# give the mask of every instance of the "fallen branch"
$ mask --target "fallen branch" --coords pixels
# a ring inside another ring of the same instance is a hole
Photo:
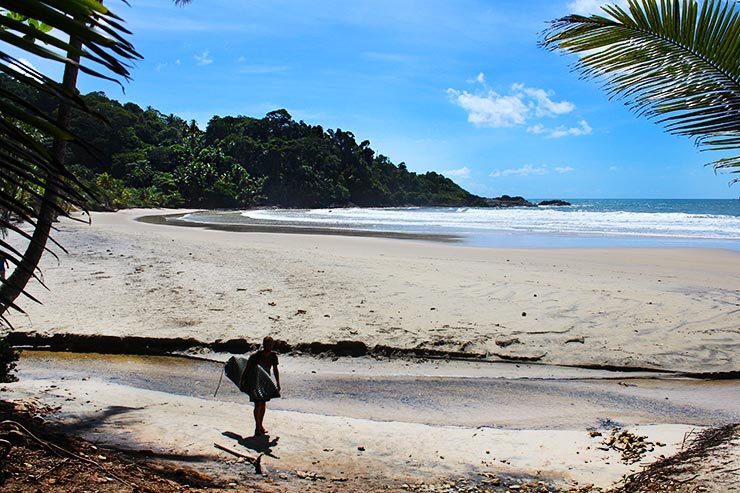
[[[237,457],[242,458],[246,460],[255,467],[255,473],[265,476],[267,475],[267,471],[266,467],[262,465],[262,460],[263,454],[259,454],[256,458],[252,456],[245,454],[222,445],[214,442],[214,447],[220,450],[224,451]]]
[[[255,457],[247,454],[245,454],[222,445],[218,443],[214,443],[214,447],[221,450],[240,458],[242,458],[252,463],[254,463],[259,459]]]

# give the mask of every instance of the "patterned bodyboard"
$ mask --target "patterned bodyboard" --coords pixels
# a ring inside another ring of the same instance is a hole
[[[248,394],[254,400],[266,401],[280,396],[277,386],[275,382],[267,371],[259,365],[249,373],[246,372],[248,361],[246,358],[232,356],[225,365],[224,370],[227,377],[243,392]]]
[[[250,391],[247,391],[252,399],[262,401],[266,401],[271,399],[280,397],[280,394],[276,384],[270,375],[265,369],[258,365],[257,366],[255,371],[251,372],[253,374],[247,376],[246,380],[248,380],[251,385]]]
[[[225,365],[224,370],[227,377],[243,392],[248,392],[247,380],[244,378],[248,360],[245,358],[231,356]]]

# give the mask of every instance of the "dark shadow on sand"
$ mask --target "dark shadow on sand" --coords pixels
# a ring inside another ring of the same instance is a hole
[[[275,459],[279,459],[279,457],[274,455],[272,451],[272,448],[278,445],[279,436],[271,439],[269,434],[262,435],[258,436],[244,437],[236,433],[230,431],[226,431],[222,433],[222,435],[237,441],[240,445],[255,452],[264,454]]]
[[[125,453],[128,456],[137,458],[154,459],[191,463],[201,463],[210,462],[214,460],[213,456],[202,454],[189,454],[186,452],[179,453],[171,452],[158,452],[148,449],[142,450],[116,447],[115,450]]]
[[[94,429],[104,423],[112,417],[122,415],[134,411],[145,409],[142,407],[116,406],[109,406],[100,412],[95,414],[81,417],[73,421],[66,422],[57,426],[57,429],[66,432],[79,433]]]

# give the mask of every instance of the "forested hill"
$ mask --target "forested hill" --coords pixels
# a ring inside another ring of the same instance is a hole
[[[163,114],[151,107],[144,109],[132,103],[121,104],[96,91],[83,97],[88,106],[107,120],[108,125],[94,117],[78,113],[72,120],[72,132],[91,144],[97,151],[92,153],[80,147],[69,148],[68,161],[78,175],[99,192],[104,208],[143,206],[230,208],[265,205],[289,207],[370,206],[444,206],[483,205],[480,198],[465,191],[449,179],[435,172],[420,174],[408,171],[404,163],[394,164],[387,157],[375,152],[367,140],[358,143],[352,132],[324,128],[296,121],[283,109],[268,113],[264,118],[239,117],[213,117],[204,131],[176,116]],[[12,90],[46,111],[52,112],[54,103],[37,94],[27,94],[19,84]],[[16,84],[11,79],[3,78],[1,84]]]

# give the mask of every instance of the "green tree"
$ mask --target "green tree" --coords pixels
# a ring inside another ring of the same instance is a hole
[[[594,15],[590,17],[572,15],[553,21],[542,42],[546,48],[579,54],[577,67],[586,78],[598,77],[605,80],[608,94],[626,99],[628,105],[640,116],[657,119],[671,133],[694,138],[702,150],[736,151],[740,146],[740,8],[737,2],[728,0],[706,0],[701,4],[692,0],[629,0],[628,10],[615,5],[601,7],[607,16]],[[713,163],[715,170],[725,169],[732,173],[740,173],[740,155],[717,159]]]
[[[121,24],[119,18],[99,2],[90,0],[0,0],[0,7],[5,14],[0,16],[0,71],[15,79],[18,88],[30,88],[46,95],[56,109],[54,116],[31,104],[12,90],[0,88],[0,171],[4,180],[11,180],[20,191],[32,194],[40,187],[44,190],[36,204],[25,203],[18,198],[17,190],[0,189],[0,206],[9,213],[0,216],[1,226],[15,231],[28,241],[25,251],[21,252],[3,241],[0,246],[14,268],[13,272],[0,286],[0,317],[11,307],[18,308],[15,301],[32,277],[40,280],[36,273],[39,260],[45,250],[53,219],[59,214],[66,214],[66,203],[82,206],[86,201],[85,187],[69,170],[65,163],[67,144],[78,140],[69,130],[71,114],[74,108],[89,112],[76,92],[77,75],[81,71],[92,76],[112,80],[128,77],[127,62],[140,57],[125,39],[128,32]],[[6,51],[6,47],[64,65],[64,76],[60,84]],[[18,226],[14,219],[31,224],[34,229],[30,235]],[[52,141],[48,147],[39,134]]]

